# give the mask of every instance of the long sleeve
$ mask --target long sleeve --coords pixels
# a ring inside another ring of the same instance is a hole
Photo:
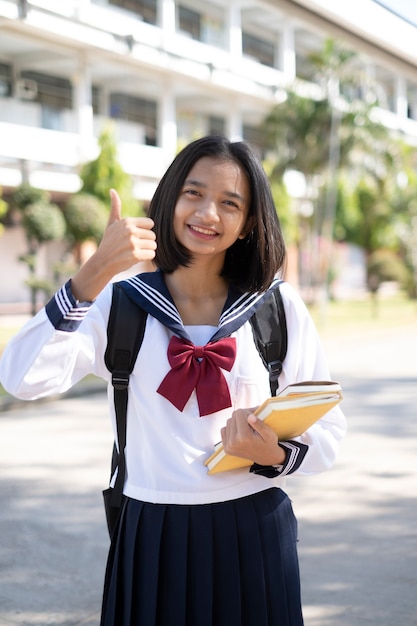
[[[81,303],[76,301],[71,292],[70,282],[61,288],[44,308],[22,328],[6,347],[0,362],[0,380],[5,389],[11,394],[25,400],[31,400],[66,391],[89,373],[105,378],[109,376],[103,364],[103,360],[96,356],[104,353],[107,339],[105,330],[106,326],[104,319],[110,305],[110,290],[106,289],[100,297],[98,303]]]

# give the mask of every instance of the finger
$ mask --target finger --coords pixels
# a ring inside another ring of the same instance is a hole
[[[111,189],[110,191],[111,205],[109,217],[108,222],[108,226],[117,221],[121,220],[121,201],[119,195],[115,189]]]
[[[145,217],[140,218],[130,218],[138,230],[137,231],[141,237],[148,238],[155,238],[155,234],[153,230],[154,224],[153,219]]]
[[[221,436],[223,444],[224,445],[225,445],[233,439],[235,435],[236,431],[235,425],[235,421],[234,417],[232,417],[227,420],[226,424],[221,430]]]
[[[265,427],[267,426],[252,413],[250,413],[247,418],[247,422],[252,429],[263,439],[265,439]]]
[[[264,422],[258,419],[253,413],[248,416],[248,423],[253,430],[264,442],[273,441],[274,443],[278,443],[278,438],[276,434],[273,429]]]

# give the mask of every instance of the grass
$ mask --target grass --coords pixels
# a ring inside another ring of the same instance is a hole
[[[309,306],[310,312],[321,335],[330,337],[342,334],[363,333],[373,333],[405,326],[411,326],[417,322],[417,301],[406,298],[401,292],[394,295],[382,295],[374,302],[370,295],[360,300],[330,302],[324,305]]]

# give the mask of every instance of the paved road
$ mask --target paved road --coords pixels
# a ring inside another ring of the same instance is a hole
[[[104,394],[44,403],[35,403],[0,414],[0,483],[1,497],[0,518],[0,626],[82,626],[97,626],[102,582],[108,544],[101,498],[101,492],[108,477],[111,436],[107,418]]]
[[[334,378],[341,381],[345,391],[344,410],[348,418],[349,432],[342,446],[339,459],[333,470],[316,477],[293,478],[287,487],[299,520],[299,544],[306,626],[417,626],[417,410],[417,325],[412,328],[324,342]],[[107,482],[111,437],[103,392],[93,395],[43,403],[32,403],[0,413],[0,626],[97,626],[103,575],[108,544],[100,492]]]
[[[326,344],[333,375],[343,383],[345,395],[343,407],[348,420],[348,434],[342,445],[339,459],[332,471],[314,477],[294,478],[288,486],[299,521],[300,553],[306,626],[417,626],[417,463],[417,323],[415,328],[360,338],[350,337]]]

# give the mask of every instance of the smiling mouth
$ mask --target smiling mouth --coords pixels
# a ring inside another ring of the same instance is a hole
[[[188,225],[188,228],[192,231],[201,235],[208,237],[214,237],[218,235],[215,231],[201,227],[193,225]]]

